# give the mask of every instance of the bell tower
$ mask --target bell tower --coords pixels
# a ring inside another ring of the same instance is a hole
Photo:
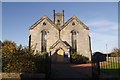
[[[56,13],[54,9],[53,11],[54,21],[54,25],[55,23],[58,27],[59,29],[60,27],[61,26],[64,24],[64,10],[62,10],[62,13]]]

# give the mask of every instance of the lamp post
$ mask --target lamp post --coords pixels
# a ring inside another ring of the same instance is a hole
[[[108,62],[108,54],[107,43],[106,45],[106,50],[107,60]]]

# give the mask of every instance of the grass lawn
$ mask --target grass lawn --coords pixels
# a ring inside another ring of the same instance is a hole
[[[101,64],[100,72],[101,70],[101,74],[107,74],[114,75],[118,75],[120,71],[120,63],[112,62],[109,63],[103,66]]]

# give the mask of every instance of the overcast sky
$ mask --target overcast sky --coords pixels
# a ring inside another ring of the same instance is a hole
[[[76,16],[91,29],[88,31],[90,32],[91,40],[92,51],[94,52],[97,51],[106,52],[106,43],[108,46],[108,51],[110,52],[113,48],[118,47],[118,3],[116,2],[81,2],[73,3],[68,2],[60,3],[55,2],[53,3],[45,3],[41,2],[33,3],[27,2],[19,3],[21,2],[17,2],[15,3],[2,3],[2,27],[3,25],[2,31],[2,35],[3,35],[2,39],[5,40],[10,40],[15,41],[18,45],[21,44],[25,46],[29,45],[28,44],[29,28],[32,25],[39,19],[43,16],[45,15],[49,17],[52,21],[53,19],[53,11],[55,8],[56,12],[62,12],[63,9],[64,11],[65,17],[65,21],[66,21],[74,15]]]

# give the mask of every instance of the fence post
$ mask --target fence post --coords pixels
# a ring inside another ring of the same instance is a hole
[[[100,59],[98,54],[97,56],[92,58],[92,70],[93,80],[99,80],[100,74]]]
[[[46,77],[45,75],[46,80],[50,80],[51,68],[51,53],[50,51],[50,56],[49,58],[48,53],[46,54],[45,63],[45,73]]]
[[[92,59],[92,74],[93,80],[95,80],[96,75],[95,74],[95,63],[93,57]]]
[[[99,78],[100,72],[100,64],[99,57],[96,64],[97,64],[97,74]]]
[[[48,80],[48,53],[46,53],[45,56],[45,79]]]
[[[51,73],[51,50],[50,53],[50,64],[49,62],[50,70],[50,75]]]

